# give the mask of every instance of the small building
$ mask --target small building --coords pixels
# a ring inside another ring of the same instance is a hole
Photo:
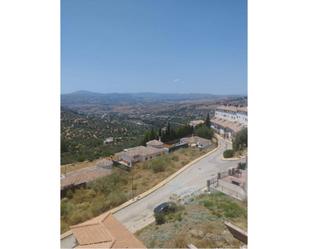
[[[96,167],[102,168],[111,169],[113,165],[113,161],[103,158],[104,159],[102,159],[96,163]]]
[[[90,167],[81,169],[71,172],[68,173],[64,175],[61,175],[61,196],[65,195],[66,191],[84,186],[88,183],[100,177],[102,177],[111,174],[111,169],[110,169],[102,167],[93,166],[95,167]]]
[[[104,144],[109,144],[113,143],[114,140],[113,137],[109,137],[104,140]]]
[[[203,138],[196,136],[191,136],[193,137],[188,137],[182,138],[180,139],[180,143],[187,143],[189,146],[194,147],[205,148],[211,145],[211,140]]]
[[[174,144],[168,148],[170,153],[171,152],[172,152],[179,149],[184,148],[188,148],[189,144],[188,146],[188,143],[180,142],[175,144]]]
[[[71,230],[61,235],[61,248],[74,248],[78,249],[87,248],[109,248],[107,249],[116,248],[146,248],[144,244],[139,240],[123,226],[120,222],[116,220],[110,212],[106,212],[99,216],[77,225],[71,226],[70,228]]]
[[[204,123],[206,121],[202,120],[193,120],[189,122],[189,125],[193,127],[197,127],[196,126]]]
[[[115,154],[115,157],[117,161],[130,167],[135,163],[144,161],[149,160],[157,156],[162,155],[169,152],[167,148],[157,148],[149,146],[145,147],[146,146],[138,146],[132,148],[126,149],[121,152]]]
[[[158,148],[159,149],[164,148],[164,143],[160,142],[162,141],[156,140],[151,140],[147,142],[146,145],[148,147]]]

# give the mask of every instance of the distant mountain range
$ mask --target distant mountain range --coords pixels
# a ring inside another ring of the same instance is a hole
[[[124,103],[131,104],[164,101],[170,102],[192,100],[216,100],[229,98],[244,97],[240,95],[218,95],[203,93],[173,94],[175,93],[153,93],[149,92],[135,93],[98,93],[86,91],[78,91],[73,93],[65,94],[61,94],[61,105],[65,106],[69,105],[82,104],[92,104],[105,105],[126,104]]]

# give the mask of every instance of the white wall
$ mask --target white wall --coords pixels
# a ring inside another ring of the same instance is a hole
[[[230,121],[236,121],[242,124],[248,125],[247,124],[247,114],[240,112],[227,112],[219,110],[216,110],[215,113],[215,117],[224,119]]]
[[[75,247],[77,243],[76,242],[75,236],[74,238],[73,234],[70,235],[62,239],[61,240],[61,248],[71,248]]]

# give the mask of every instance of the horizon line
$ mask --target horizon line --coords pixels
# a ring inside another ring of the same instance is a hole
[[[233,95],[242,96],[247,96],[247,94],[234,93],[230,94],[221,94],[205,92],[201,93],[192,92],[188,93],[184,93],[168,92],[155,92],[149,91],[133,92],[127,91],[129,92],[98,92],[86,90],[75,90],[77,91],[68,92],[64,92],[66,93],[61,92],[61,95],[78,93],[81,92],[99,94],[168,94],[183,95],[187,94],[188,95],[192,94],[201,95],[206,94],[218,96],[235,96]]]

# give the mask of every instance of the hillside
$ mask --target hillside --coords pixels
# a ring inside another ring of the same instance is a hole
[[[247,100],[243,97],[231,96],[218,96],[207,94],[160,94],[152,93],[120,94],[116,93],[112,94],[105,94],[81,91],[70,94],[62,94],[61,99],[61,164],[73,163],[78,161],[91,160],[104,156],[108,156],[125,148],[139,145],[143,138],[143,134],[148,130],[166,127],[167,123],[174,127],[178,127],[187,124],[190,120],[197,119],[205,119],[207,114],[212,112],[217,104],[237,102],[240,103]],[[104,144],[104,140],[109,137],[113,137],[114,141],[110,144]]]
[[[119,116],[110,114],[103,117],[98,117],[89,115],[81,114],[66,108],[61,107],[61,165],[78,161],[91,160],[103,156],[107,156],[128,147],[138,145],[144,133],[149,127],[149,125],[141,123],[136,123],[123,119]],[[110,144],[104,144],[104,140],[108,137],[114,137],[114,142]]]

